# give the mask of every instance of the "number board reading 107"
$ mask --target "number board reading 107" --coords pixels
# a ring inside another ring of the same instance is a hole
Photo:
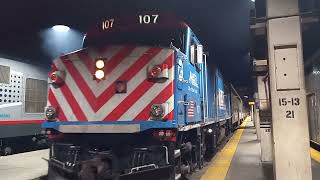
[[[283,107],[292,106],[299,106],[300,104],[300,99],[298,98],[279,98],[279,106],[285,106]],[[285,117],[288,119],[294,119],[295,117],[295,112],[296,111],[292,110],[288,109],[290,110],[286,110],[285,114],[287,115]]]
[[[138,15],[137,18],[137,22],[140,24],[157,24],[159,16],[158,14],[146,14],[142,15]],[[106,30],[114,28],[113,27],[115,23],[116,25],[115,19],[113,18],[109,18],[111,19],[107,19],[102,22],[102,30]]]

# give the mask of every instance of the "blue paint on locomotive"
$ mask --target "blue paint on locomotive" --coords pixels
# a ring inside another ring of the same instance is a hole
[[[224,120],[230,118],[231,116],[231,100],[230,96],[231,96],[230,88],[225,85],[221,72],[218,69],[216,72],[216,87],[217,107],[217,117],[218,121]]]
[[[185,50],[186,48],[186,54],[184,54],[180,51],[176,49],[175,76],[175,85],[176,83],[175,90],[175,118],[178,125],[183,126],[187,124],[193,124],[202,121],[201,114],[202,114],[201,109],[201,90],[202,92],[201,85],[202,85],[200,77],[202,71],[199,65],[191,63],[190,58],[190,49],[191,43],[194,45],[200,45],[199,41],[189,28],[187,28],[187,38],[186,45]],[[191,105],[194,104],[194,106]]]
[[[100,121],[82,122],[77,122],[73,121],[75,122],[49,122],[43,123],[43,128],[49,128],[59,130],[59,126],[64,125],[91,125],[96,124],[111,125],[115,124],[120,125],[139,124],[140,126],[140,130],[143,131],[150,129],[171,128],[176,128],[178,127],[176,123],[170,121],[166,122],[158,121],[146,121],[142,122],[128,121],[108,122]]]
[[[216,74],[215,76],[216,70],[213,68],[207,68],[206,84],[207,88],[206,99],[208,103],[208,109],[207,107],[208,115],[208,120],[211,121],[217,121],[217,116],[216,95],[216,83],[215,85],[216,79]]]

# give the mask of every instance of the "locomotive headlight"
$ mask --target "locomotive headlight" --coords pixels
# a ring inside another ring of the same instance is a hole
[[[105,75],[104,69],[103,69],[105,66],[105,60],[107,59],[103,58],[99,58],[95,60],[95,69],[94,80],[100,80],[104,79]]]
[[[54,120],[56,117],[56,109],[54,107],[50,106],[48,106],[47,108],[46,106],[45,112],[45,116],[47,120]]]
[[[105,74],[103,70],[96,70],[95,75],[96,78],[100,80],[104,78]]]
[[[151,115],[153,118],[160,119],[164,116],[165,110],[163,106],[164,105],[158,104],[154,104],[153,106],[152,104],[151,111]]]
[[[96,63],[96,68],[100,69],[104,68],[105,64],[103,60],[97,60]]]

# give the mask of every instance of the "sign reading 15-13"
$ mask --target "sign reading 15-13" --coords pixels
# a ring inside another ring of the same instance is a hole
[[[288,107],[293,107],[297,106],[296,107],[300,105],[300,98],[279,98],[279,106],[287,107],[290,106]],[[291,109],[287,109],[285,112],[286,115],[285,118],[290,119],[296,118],[295,117],[295,111]]]

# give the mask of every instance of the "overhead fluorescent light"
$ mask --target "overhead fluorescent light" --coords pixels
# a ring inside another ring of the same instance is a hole
[[[59,32],[66,32],[70,30],[71,29],[67,26],[63,25],[56,25],[52,27],[53,30]]]

